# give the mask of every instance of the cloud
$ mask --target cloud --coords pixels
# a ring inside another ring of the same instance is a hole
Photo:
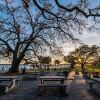
[[[97,32],[90,32],[85,30],[81,36],[78,36],[79,39],[84,43],[90,45],[96,45],[100,46],[100,34]]]
[[[75,51],[75,45],[70,43],[64,43],[63,45],[62,43],[63,51],[65,56],[69,54],[69,52],[73,51],[74,49]]]
[[[82,41],[83,43],[91,46],[91,45],[95,45],[100,46],[100,33],[97,31],[93,32],[87,31],[89,30],[85,30],[84,29],[83,34],[81,34],[75,33],[74,36]],[[70,52],[74,50],[75,50],[75,45],[74,44],[66,43],[62,45],[63,49],[64,55],[66,55]],[[78,44],[77,47],[79,46]]]

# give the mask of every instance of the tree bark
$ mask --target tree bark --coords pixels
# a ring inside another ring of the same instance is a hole
[[[82,72],[84,72],[84,64],[81,64]]]
[[[18,58],[17,60],[13,60],[11,67],[9,70],[10,73],[14,73],[19,72],[19,69],[20,61],[18,61]]]
[[[13,55],[13,59],[11,67],[9,70],[10,73],[14,73],[19,72],[19,67],[20,63],[24,57],[25,55],[23,52],[17,59],[17,55],[15,55],[17,54]]]

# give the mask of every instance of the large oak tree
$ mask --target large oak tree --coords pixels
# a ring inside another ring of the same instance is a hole
[[[77,39],[73,37],[73,33],[74,31],[79,32],[85,27],[86,23],[84,23],[84,17],[89,18],[87,17],[93,16],[94,19],[100,16],[99,12],[93,10],[88,8],[88,6],[86,0],[79,0],[81,1],[77,3],[73,5],[74,4],[67,4],[66,2],[66,6],[62,5],[59,1],[60,0],[51,0],[53,1],[47,0],[15,0],[11,2],[12,1],[7,0],[3,1],[3,0],[0,3],[0,49],[0,53],[2,57],[10,57],[8,58],[12,60],[11,72],[15,72],[18,71],[19,64],[20,64],[22,60],[30,56],[34,55],[38,56],[46,47],[49,47],[51,51],[58,50],[54,48],[57,48],[56,44],[58,44],[57,41],[58,40],[64,42],[70,42],[76,43]]]
[[[69,55],[64,57],[64,60],[71,63],[72,65],[74,61],[74,66],[76,64],[80,64],[82,69],[83,70],[84,70],[84,66],[86,66],[89,62],[89,61],[92,57],[93,63],[94,61],[99,59],[98,50],[100,47],[99,47],[95,45],[90,46],[86,45],[83,45],[81,46],[74,51],[69,54]]]

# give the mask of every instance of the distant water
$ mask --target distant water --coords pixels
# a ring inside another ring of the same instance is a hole
[[[8,71],[9,69],[10,67],[11,69],[11,64],[0,64],[0,71]],[[27,65],[20,64],[19,69],[20,71],[20,69],[25,67],[26,69],[30,69],[31,67]]]
[[[50,69],[55,68],[68,68],[72,66],[69,64],[61,64],[59,65],[49,65],[49,67]],[[6,71],[10,70],[8,69],[11,68],[11,64],[0,64],[0,72]],[[20,64],[19,69],[20,71],[20,69],[25,67],[27,70],[32,69],[34,68],[32,67],[31,67],[28,65]],[[34,66],[35,70],[36,69],[40,68],[40,66]],[[46,67],[43,65],[41,65],[41,68],[45,69]]]

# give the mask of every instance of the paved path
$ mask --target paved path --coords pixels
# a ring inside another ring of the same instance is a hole
[[[74,72],[71,72],[69,76],[70,77],[68,78],[73,80],[69,81],[69,98],[68,96],[67,100],[100,100],[98,97],[91,92],[89,91],[89,87],[86,81],[83,77],[81,73],[80,72],[79,76],[75,76]]]
[[[37,81],[38,80],[34,81],[21,81],[19,87],[15,90],[12,92],[2,96],[0,96],[0,100],[99,100],[99,98],[95,96],[92,92],[88,91],[89,88],[84,78],[83,79],[81,72],[80,74],[77,78],[74,74],[74,72],[71,72],[68,77],[68,80],[65,81],[65,84],[69,84],[68,93],[69,91],[69,96],[64,97],[60,96],[39,96],[38,93],[38,88],[39,80]]]

